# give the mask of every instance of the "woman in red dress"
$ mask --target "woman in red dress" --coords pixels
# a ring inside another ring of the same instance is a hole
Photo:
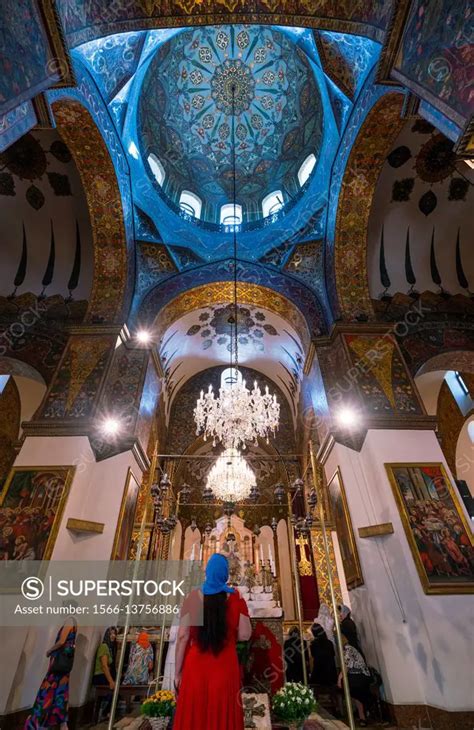
[[[249,640],[252,631],[246,603],[237,591],[227,585],[229,573],[227,560],[222,554],[215,554],[210,557],[206,570],[206,579],[200,590],[193,591],[183,605],[182,620],[178,635],[176,648],[175,687],[178,692],[178,698],[173,730],[244,730],[243,712],[240,697],[240,673],[235,642]],[[196,619],[202,610],[201,623]]]

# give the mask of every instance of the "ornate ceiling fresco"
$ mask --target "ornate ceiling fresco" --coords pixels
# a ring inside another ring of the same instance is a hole
[[[153,317],[150,305],[167,301],[192,285],[231,278],[232,232],[217,222],[220,203],[232,201],[231,142],[235,139],[237,156],[237,202],[243,205],[244,221],[238,232],[239,278],[274,288],[292,300],[296,292],[311,331],[324,331],[330,315],[324,272],[324,244],[330,175],[335,155],[344,135],[347,122],[381,50],[378,42],[328,31],[323,35],[308,29],[241,25],[182,29],[169,29],[123,33],[87,43],[72,51],[76,73],[99,91],[125,151],[134,205],[135,239],[139,239],[133,313]],[[200,221],[179,209],[177,202],[184,188],[199,195],[203,203]],[[284,209],[262,219],[262,198],[274,189],[283,191]],[[310,177],[300,186],[297,174],[302,162],[311,153],[317,159]],[[152,152],[164,167],[163,190],[152,175],[147,157]],[[238,93],[234,117],[229,84],[234,82]],[[364,119],[365,107],[357,118]]]
[[[228,320],[230,315],[234,313],[233,304],[215,304],[198,309],[193,309],[170,325],[160,339],[159,353],[165,372],[165,376],[168,411],[176,394],[184,383],[197,372],[216,365],[231,365],[231,327]],[[238,363],[263,373],[280,387],[291,406],[292,413],[295,418],[305,353],[298,332],[288,321],[274,312],[259,306],[239,305],[237,318],[238,326]]]
[[[243,206],[244,222],[262,218],[261,202],[266,194],[281,189],[285,203],[299,192],[298,169],[310,152],[319,157],[322,138],[323,107],[318,87],[307,56],[282,32],[272,28],[236,25],[198,28],[181,33],[160,47],[146,71],[139,102],[138,137],[144,159],[154,153],[165,169],[164,191],[177,205],[183,189],[196,193],[204,201],[201,219],[219,224],[220,206],[233,200],[233,155],[235,147],[237,202]]]
[[[120,32],[141,29],[179,27],[189,24],[190,16],[195,24],[206,25],[215,23],[244,22],[293,25],[299,21],[304,26],[364,35],[381,42],[392,15],[392,0],[320,0],[316,3],[312,0],[217,0],[133,0],[110,3],[110,0],[57,0],[56,5],[60,15],[68,45],[72,47],[98,37]]]
[[[474,198],[474,186],[469,182],[470,170],[465,163],[456,160],[453,143],[426,121],[419,119],[408,121],[393,143],[385,160],[376,190],[369,220],[367,257],[370,289],[373,298],[379,298],[382,292],[388,294],[432,291],[468,295],[474,288],[474,263],[470,254],[472,247],[471,221]]]

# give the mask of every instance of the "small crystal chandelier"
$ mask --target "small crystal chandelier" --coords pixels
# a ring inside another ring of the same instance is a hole
[[[233,287],[234,291],[233,314],[228,320],[231,330],[231,340],[230,353],[231,367],[222,373],[218,398],[214,394],[210,384],[207,393],[201,392],[194,411],[194,415],[197,426],[196,434],[204,433],[204,439],[212,438],[214,447],[219,440],[226,449],[245,449],[247,440],[258,445],[258,437],[265,438],[268,444],[270,434],[275,435],[275,431],[279,424],[280,406],[275,395],[270,394],[267,385],[263,395],[255,380],[252,392],[248,390],[238,367],[238,314],[237,291],[237,261],[236,188],[236,172],[234,120],[235,86],[232,84],[232,140],[234,225],[233,226],[233,267],[234,276]]]
[[[226,502],[231,502],[240,501],[247,498],[250,494],[252,487],[256,487],[256,481],[254,472],[236,449],[232,448],[228,448],[224,452],[216,461],[214,465],[209,472],[206,484],[206,490],[211,490],[216,497]]]

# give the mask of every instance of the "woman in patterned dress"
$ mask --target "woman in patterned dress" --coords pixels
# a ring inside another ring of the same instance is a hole
[[[55,644],[47,651],[47,655],[50,659],[48,670],[40,687],[30,714],[25,723],[24,730],[36,730],[53,727],[60,726],[61,730],[68,730],[69,679],[69,673],[58,673],[54,671],[55,659],[61,651],[74,655],[77,630],[77,624],[73,617],[69,616],[66,623],[61,627],[57,634]]]
[[[130,652],[129,662],[123,682],[124,685],[144,685],[149,683],[149,676],[153,669],[153,651],[147,632],[141,632],[138,636],[135,644],[132,645]]]

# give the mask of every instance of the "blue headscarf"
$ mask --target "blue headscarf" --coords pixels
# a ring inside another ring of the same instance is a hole
[[[225,556],[218,553],[212,555],[207,564],[206,571],[206,578],[202,586],[202,591],[204,595],[213,595],[222,592],[233,593],[234,589],[226,584],[229,577],[229,569],[228,562]]]

